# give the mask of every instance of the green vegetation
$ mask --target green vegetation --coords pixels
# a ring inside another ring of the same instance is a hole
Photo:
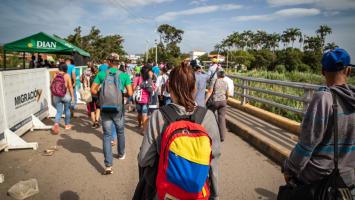
[[[266,79],[294,82],[310,83],[311,84],[324,85],[324,78],[322,75],[309,72],[300,72],[296,71],[288,72],[283,72],[260,70],[254,70],[242,72],[235,72],[231,70],[227,70],[227,74],[235,74],[247,77],[263,78]],[[275,85],[265,84],[261,83],[251,82],[248,86],[255,87],[270,90],[282,93],[287,94],[303,97],[305,91],[302,89],[293,88]],[[259,92],[249,91],[250,95],[265,99],[289,106],[300,109],[303,109],[303,103],[298,101],[283,98],[274,96]],[[288,118],[299,122],[302,120],[302,116],[293,112],[281,109],[265,104],[250,100],[252,101],[248,102],[253,105]],[[355,85],[355,76],[351,76],[349,79],[349,84]],[[236,87],[236,92],[241,93],[242,92],[241,88]],[[242,82],[235,79],[235,83],[239,84]],[[238,99],[240,100],[240,96]]]
[[[100,30],[94,26],[91,28],[90,32],[86,35],[82,35],[81,27],[80,26],[74,29],[74,33],[65,38],[67,41],[81,48],[90,53],[92,62],[102,62],[109,54],[113,52],[122,55],[126,55],[122,44],[124,40],[119,34],[108,35],[103,37]]]
[[[173,26],[167,24],[163,24],[158,27],[157,32],[159,33],[160,37],[160,41],[156,41],[157,45],[157,62],[165,62],[170,63],[174,66],[178,66],[183,59],[186,58],[186,54],[181,54],[180,49],[181,48],[177,45],[182,41],[183,37],[184,31],[176,28]],[[150,49],[149,49],[144,56],[145,59],[146,55],[148,59],[147,61],[152,63],[155,62],[155,47]],[[148,57],[146,54],[148,53]]]

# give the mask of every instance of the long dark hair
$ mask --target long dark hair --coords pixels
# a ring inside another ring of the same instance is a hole
[[[141,76],[144,82],[145,81],[147,80],[150,79],[149,73],[152,69],[152,68],[148,66],[144,66],[143,68],[142,66],[141,72]]]
[[[196,80],[192,68],[185,63],[181,63],[181,65],[182,66],[173,68],[169,76],[169,85],[170,89],[174,94],[176,98],[177,102],[176,103],[184,107],[186,107],[185,108],[187,112],[191,112],[194,110],[195,106],[194,96],[195,84]]]

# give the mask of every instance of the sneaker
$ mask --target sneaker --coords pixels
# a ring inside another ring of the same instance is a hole
[[[122,154],[124,155],[118,155],[118,159],[120,160],[124,160],[126,155],[127,154]]]
[[[104,175],[108,175],[113,174],[113,172],[112,167],[106,167],[104,173]]]

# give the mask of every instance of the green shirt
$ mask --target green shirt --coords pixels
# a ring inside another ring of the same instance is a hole
[[[129,85],[131,85],[131,80],[128,74],[121,72],[123,73],[120,73],[119,77],[121,81],[121,91],[124,92],[124,88]],[[107,72],[106,71],[102,71],[100,72],[99,72],[94,81],[94,83],[98,84],[102,84],[107,74]],[[117,73],[118,69],[116,68],[111,68],[108,70],[113,73]]]
[[[137,75],[138,74],[141,72],[142,66],[138,66],[138,64],[134,69]]]

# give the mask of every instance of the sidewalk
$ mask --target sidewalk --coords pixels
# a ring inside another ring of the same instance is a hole
[[[0,153],[0,173],[5,174],[5,182],[0,185],[0,200],[12,199],[5,194],[11,186],[21,180],[32,178],[37,178],[39,185],[40,193],[34,196],[30,200],[53,200],[57,199],[70,200],[82,199],[87,200],[118,200],[131,199],[138,179],[137,156],[143,136],[137,133],[135,113],[129,113],[126,117],[126,149],[127,155],[125,160],[114,159],[114,174],[109,176],[100,175],[103,171],[102,136],[102,129],[91,129],[91,123],[85,114],[81,109],[78,117],[73,119],[73,130],[65,132],[57,136],[52,135],[47,131],[28,132],[24,137],[27,141],[35,141],[39,143],[38,151],[28,150],[20,150]],[[262,200],[275,199],[278,187],[284,181],[278,166],[234,134],[228,133],[226,139],[221,148],[222,154],[220,162],[220,187],[221,199],[258,199]],[[52,156],[42,156],[41,153],[46,149],[57,144],[59,150]],[[44,122],[49,124],[50,120]]]

